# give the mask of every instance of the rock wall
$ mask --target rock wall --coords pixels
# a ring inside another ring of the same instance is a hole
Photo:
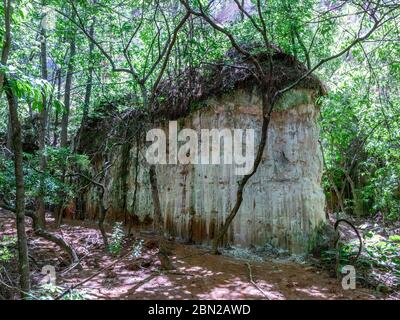
[[[225,242],[241,246],[261,246],[269,243],[274,246],[288,250],[293,253],[299,253],[307,251],[313,243],[317,228],[325,222],[325,198],[321,187],[322,165],[322,157],[318,142],[319,134],[317,123],[318,109],[315,105],[315,92],[311,90],[299,89],[288,93],[281,99],[272,115],[266,148],[258,170],[245,187],[243,203],[230,228]],[[194,243],[209,243],[217,232],[235,202],[238,181],[241,177],[234,174],[235,165],[192,165],[157,165],[157,176],[165,230],[169,235]],[[111,206],[107,214],[108,220],[122,220],[131,215],[136,225],[142,227],[151,226],[153,213],[150,185],[148,175],[148,165],[144,157],[144,147],[122,146],[107,159],[112,165],[106,175],[105,207]],[[193,128],[200,134],[200,129],[217,129],[226,128],[255,129],[256,147],[260,138],[261,118],[261,103],[259,95],[255,90],[238,90],[228,95],[208,99],[203,106],[189,116],[178,120],[179,128]],[[97,192],[93,187],[85,195],[85,209],[93,218],[98,210]],[[99,161],[97,170],[105,166]],[[161,126],[168,132],[168,123]]]

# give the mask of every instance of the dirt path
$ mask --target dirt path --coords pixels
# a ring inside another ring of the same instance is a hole
[[[99,275],[82,286],[91,299],[285,299],[380,299],[367,289],[343,290],[338,281],[326,273],[311,266],[289,262],[282,263],[265,261],[251,263],[253,278],[259,289],[250,282],[248,268],[245,261],[225,256],[210,255],[204,248],[169,242],[176,271],[168,273],[160,273],[158,260],[155,254],[157,250],[155,244],[149,237],[140,236],[146,241],[140,260],[129,257],[118,263],[111,269]],[[38,265],[32,264],[33,279],[37,284],[43,276],[40,272],[43,265],[53,265],[57,270],[57,285],[68,286],[79,282],[93,274],[98,270],[116,260],[113,256],[104,253],[100,234],[98,230],[94,229],[92,224],[74,221],[63,225],[57,232],[73,245],[80,257],[86,256],[82,261],[82,270],[74,269],[62,275],[68,267],[68,257],[50,242],[32,236],[32,230],[28,228],[30,252]],[[0,211],[0,238],[4,235],[16,235],[14,219]],[[133,236],[125,241],[123,253],[130,249],[135,240]]]

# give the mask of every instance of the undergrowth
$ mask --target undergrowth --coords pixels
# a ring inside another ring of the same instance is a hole
[[[59,295],[65,291],[65,288],[50,283],[41,285],[38,289],[32,290],[29,294],[27,300],[53,300]],[[84,300],[88,299],[86,292],[83,290],[71,290],[59,300]]]
[[[123,241],[123,239],[125,235],[122,222],[116,222],[113,227],[113,229],[109,246],[109,250],[113,255],[117,255],[121,252]]]
[[[393,235],[385,238],[369,230],[363,237],[363,249],[361,254],[355,261],[355,253],[358,249],[358,243],[354,242],[342,244],[336,249],[327,250],[322,253],[321,260],[322,264],[330,270],[334,272],[339,272],[346,265],[353,265],[356,270],[356,279],[358,284],[364,286],[373,288],[378,291],[386,293],[400,290],[400,235]]]

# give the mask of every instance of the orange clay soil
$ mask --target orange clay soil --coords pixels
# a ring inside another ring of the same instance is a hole
[[[80,287],[78,288],[85,291],[90,299],[272,299],[378,299],[384,297],[374,295],[372,291],[362,288],[354,290],[343,290],[339,282],[326,272],[310,266],[291,262],[250,262],[253,279],[257,286],[250,282],[247,261],[220,255],[210,255],[206,249],[174,242],[168,243],[176,270],[168,272],[159,272],[159,262],[157,256],[157,243],[148,236],[137,236],[136,239],[144,239],[144,248],[140,258],[127,257]],[[84,257],[81,262],[82,270],[76,268],[62,274],[69,266],[68,257],[54,244],[32,235],[32,229],[28,227],[29,246],[30,252],[37,264],[31,263],[33,282],[37,284],[42,278],[41,267],[48,264],[55,266],[57,273],[57,284],[66,287],[77,283],[92,275],[118,258],[104,252],[100,234],[93,223],[77,221],[66,221],[58,231],[54,231],[52,218],[48,217],[49,230],[63,236],[76,250],[80,258]],[[16,235],[15,223],[10,214],[0,210],[0,238],[4,235]],[[135,237],[124,240],[123,256],[132,247]]]

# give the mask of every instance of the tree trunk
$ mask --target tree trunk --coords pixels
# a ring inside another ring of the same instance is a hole
[[[47,117],[47,98],[43,93],[42,98],[42,110],[39,111],[39,117],[40,121],[39,128],[39,143],[40,165],[40,171],[42,172],[40,180],[39,194],[37,198],[37,202],[38,222],[41,227],[45,228],[46,224],[45,215],[45,204],[44,199],[45,193],[45,189],[44,172],[46,171],[47,163],[45,148],[46,148],[46,144],[45,139],[46,139]],[[47,80],[48,76],[47,67],[47,50],[46,35],[46,31],[43,26],[41,29],[41,51],[40,55],[41,67],[41,76],[43,80]]]
[[[25,226],[25,201],[24,182],[23,163],[22,140],[21,127],[18,116],[18,109],[17,101],[6,78],[4,78],[4,86],[7,98],[12,130],[12,140],[14,156],[15,175],[16,185],[16,217],[17,233],[18,255],[20,282],[20,287],[23,292],[29,292],[30,288],[30,280],[29,265],[27,241]]]
[[[18,115],[18,102],[4,73],[0,71],[0,97],[4,86],[6,92],[6,96],[9,108],[9,117],[10,127],[12,134],[12,144],[14,155],[14,163],[16,187],[16,216],[17,236],[18,258],[18,266],[20,278],[20,287],[22,291],[22,297],[26,293],[30,291],[30,273],[27,240],[25,225],[25,198],[24,183],[23,162],[22,139],[21,126]],[[11,0],[5,0],[3,8],[4,16],[4,27],[5,32],[3,36],[3,43],[1,57],[1,64],[6,66],[11,46],[11,17],[12,11]]]
[[[339,206],[340,209],[342,213],[345,213],[345,209],[343,200],[342,196],[342,192],[340,192],[333,178],[329,173],[330,172],[326,172],[327,177],[336,195]],[[328,167],[326,162],[324,149],[320,140],[319,143],[321,150],[323,162],[323,165],[324,167],[326,171]]]
[[[100,198],[100,211],[98,223],[98,226],[102,236],[105,249],[107,252],[109,249],[109,247],[107,235],[104,227],[104,223],[107,211],[107,210],[104,205],[104,198],[105,188],[103,187],[101,187]]]
[[[8,116],[7,119],[7,136],[6,147],[10,150],[12,150],[12,129],[10,116]],[[4,82],[4,79],[3,80]]]
[[[58,140],[58,135],[57,131],[59,124],[59,112],[58,108],[56,108],[55,113],[55,118],[53,132],[53,140],[52,144],[54,147],[57,146]],[[59,102],[61,99],[61,70],[59,70],[57,78],[57,98]]]
[[[3,41],[1,57],[1,64],[6,66],[8,59],[11,46],[11,0],[6,0],[8,1],[4,1],[4,9],[3,7],[4,15],[5,33],[3,36]],[[3,72],[0,72],[0,96],[1,94],[3,89],[3,85],[5,76]]]
[[[132,205],[132,210],[135,211],[136,202],[138,185],[138,173],[139,167],[138,169],[139,163],[139,139],[137,139],[136,144],[136,148],[135,167],[135,178],[134,183],[135,189],[134,189]],[[133,225],[133,218],[132,214],[129,214],[129,219],[128,236],[130,236]]]
[[[68,132],[69,116],[71,100],[71,92],[73,73],[73,59],[76,53],[76,49],[75,36],[73,36],[70,43],[70,55],[67,70],[64,98],[64,108],[61,121],[61,144],[60,142],[61,147],[67,147],[68,143]]]
[[[71,100],[71,92],[73,72],[73,59],[75,55],[76,51],[75,35],[71,38],[70,47],[70,55],[67,70],[64,98],[64,109],[62,115],[61,123],[60,146],[64,148],[68,147],[68,134],[69,116]],[[64,210],[64,203],[65,202],[61,201],[57,208],[58,211],[57,216],[57,226],[61,225],[63,212]],[[62,181],[65,182],[65,169],[62,174]]]
[[[55,118],[53,132],[53,141],[52,143],[53,147],[56,147],[58,142],[58,134],[57,132],[59,124],[59,111],[57,107],[55,110]],[[62,202],[58,203],[54,209],[54,214],[56,221],[56,227],[58,228],[61,224],[62,220],[63,206],[63,202],[61,201]],[[58,70],[57,79],[57,100],[60,101],[61,99],[61,69]],[[60,193],[58,193],[62,196],[59,198],[63,198],[62,193],[61,191]],[[63,179],[65,179],[64,176]]]
[[[89,58],[88,77],[86,83],[85,94],[83,108],[83,112],[81,121],[81,125],[77,135],[77,141],[76,146],[80,146],[81,133],[86,124],[88,119],[90,102],[92,90],[93,76],[93,70],[94,72],[93,63],[93,55],[94,47],[95,45],[93,41],[89,41]],[[94,32],[95,18],[93,18],[93,20],[89,30],[89,33],[90,37],[94,37]]]
[[[6,66],[8,59],[10,50],[11,42],[11,5],[9,0],[8,2],[4,4],[4,13],[5,29],[5,33],[3,37],[3,42],[1,56],[1,64]],[[7,130],[7,148],[11,150],[12,146],[12,135],[11,120],[9,115],[8,119]],[[3,89],[4,77],[5,77],[3,72],[0,72],[0,97]]]
[[[236,201],[234,206],[212,243],[212,254],[218,254],[218,245],[223,239],[228,230],[230,225],[235,217],[240,207],[243,200],[243,192],[244,188],[248,181],[256,172],[258,167],[261,162],[268,136],[268,127],[270,122],[272,109],[273,109],[273,102],[269,108],[268,114],[266,114],[267,107],[269,104],[267,95],[266,93],[262,95],[263,115],[263,119],[261,133],[261,139],[258,148],[252,171],[241,179],[239,183],[237,192],[236,197]]]
[[[158,235],[159,239],[159,254],[158,254],[161,265],[161,269],[166,270],[172,270],[173,266],[171,261],[168,255],[169,251],[166,246],[164,236],[164,231],[160,204],[159,197],[158,187],[156,173],[154,165],[150,165],[149,175],[150,179],[151,188],[153,204],[154,208],[154,228]]]
[[[82,127],[86,122],[88,117],[89,111],[89,107],[92,89],[93,75],[93,57],[92,57],[94,49],[94,42],[90,41],[89,44],[89,59],[88,78],[86,84],[86,88],[84,102],[83,110],[82,123]],[[95,19],[93,19],[93,21],[90,27],[89,31],[89,35],[93,38],[94,34]]]
[[[362,202],[361,201],[357,190],[354,182],[350,175],[350,174],[346,169],[345,171],[345,175],[350,187],[350,189],[353,199],[353,213],[358,217],[362,216],[363,212]]]
[[[155,165],[151,165],[150,168],[149,173],[151,188],[153,205],[154,207],[154,228],[158,235],[163,235],[163,228],[162,219],[161,208],[159,198],[157,179],[156,174]]]

